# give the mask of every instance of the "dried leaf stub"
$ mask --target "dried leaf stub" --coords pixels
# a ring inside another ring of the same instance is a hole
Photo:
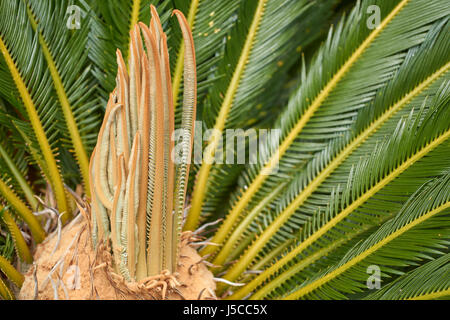
[[[159,274],[165,270],[175,272],[177,265],[179,240],[181,229],[182,214],[184,209],[195,118],[197,85],[196,79],[195,51],[190,29],[182,13],[176,10],[174,12],[180,23],[185,45],[184,95],[183,104],[181,161],[174,161],[173,157],[175,146],[172,138],[174,131],[174,104],[172,92],[170,67],[166,36],[163,30],[156,8],[151,6],[152,18],[148,26],[141,22],[135,26],[130,33],[131,41],[129,51],[128,72],[120,50],[117,51],[118,70],[116,80],[116,88],[110,95],[104,119],[90,165],[92,204],[91,228],[94,242],[111,239],[115,270],[128,281],[136,281]]]

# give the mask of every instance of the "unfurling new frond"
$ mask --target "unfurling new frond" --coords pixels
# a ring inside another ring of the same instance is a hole
[[[167,39],[155,8],[151,6],[152,18],[149,25],[142,23],[136,24],[130,34],[128,71],[121,52],[117,50],[118,70],[116,80],[116,86],[109,99],[105,116],[90,163],[90,172],[93,214],[91,222],[94,242],[111,238],[115,267],[128,281],[140,280],[146,277],[159,274],[164,270],[175,271],[178,257],[178,242],[185,202],[196,107],[196,68],[194,47],[190,30],[182,13],[176,10],[174,12],[179,21],[186,46],[184,69],[184,89],[182,131],[178,138],[176,149],[173,139],[174,131],[174,98],[172,94],[169,57],[167,46]]]

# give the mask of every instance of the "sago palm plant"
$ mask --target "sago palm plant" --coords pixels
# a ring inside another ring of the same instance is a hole
[[[21,286],[20,298],[118,298],[335,299],[436,299],[449,297],[450,129],[450,9],[444,0],[402,0],[322,1],[298,0],[84,1],[17,0],[0,2],[0,296],[11,299]],[[34,258],[38,262],[26,270]]]

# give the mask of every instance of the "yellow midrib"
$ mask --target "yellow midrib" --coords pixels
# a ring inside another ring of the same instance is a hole
[[[411,298],[407,299],[408,300],[430,300],[446,296],[450,295],[450,288],[447,288],[446,290],[434,292],[433,293],[425,294]]]
[[[0,297],[2,297],[6,300],[14,300],[15,298],[13,294],[10,289],[9,289],[1,278],[0,279]]]
[[[41,34],[39,34],[39,39],[42,45],[43,53],[46,58],[50,73],[53,79],[57,95],[58,95],[65,118],[74,148],[76,158],[78,162],[84,185],[84,193],[90,198],[89,173],[89,162],[87,154],[83,145],[81,137],[75,120],[72,111],[69,101],[57,69],[50,53]]]
[[[64,87],[59,73],[46,41],[41,32],[39,31],[38,37],[43,53],[48,65],[53,81],[62,109],[66,122],[75,152],[75,157],[78,162],[84,186],[84,191],[87,196],[90,197],[89,175],[89,160],[81,139],[77,125],[72,112],[72,108],[70,104]],[[30,7],[27,2],[26,10],[32,27],[35,32],[37,31],[38,24]]]
[[[238,225],[233,231],[232,233],[224,243],[222,248],[215,258],[212,263],[216,265],[223,265],[226,259],[230,257],[231,252],[236,248],[235,246],[244,233],[245,230],[258,213],[260,213],[265,206],[270,203],[285,185],[286,184],[281,184],[273,190],[268,196],[264,197],[262,201],[250,211],[250,212]]]
[[[130,21],[130,23],[127,36],[129,38],[128,42],[128,46],[122,50],[126,53],[123,56],[124,61],[128,69],[128,58],[131,45],[131,38],[130,33],[138,22],[140,9],[140,0],[133,0],[131,16]]]
[[[5,162],[16,180],[19,184],[31,208],[38,208],[39,202],[34,198],[34,194],[31,188],[13,161],[4,148],[0,145],[0,157],[2,157]]]
[[[262,289],[251,296],[248,300],[258,300],[263,299],[264,295],[268,293],[274,289],[280,284],[312,263],[313,263],[331,251],[335,248],[345,240],[343,237],[340,241],[336,242],[329,246],[322,249],[289,268],[286,272],[281,274],[280,276],[266,284]],[[275,269],[271,269],[271,273],[269,273],[274,275]]]
[[[327,282],[335,278],[355,265],[384,246],[388,243],[395,239],[399,237],[412,228],[435,215],[440,212],[450,207],[450,202],[446,202],[446,203],[432,210],[426,214],[402,227],[361,253],[356,257],[352,259],[343,265],[339,267],[325,276],[309,284],[295,292],[283,298],[289,300],[297,299],[311,292],[325,284]]]
[[[66,213],[61,217],[64,222],[70,217],[70,213],[68,209],[67,201],[62,181],[57,164],[50,146],[39,118],[36,108],[28,90],[9,52],[0,34],[0,50],[2,53],[21,97],[30,119],[30,122],[35,133],[46,163],[48,167],[49,177],[48,177],[53,188],[58,206],[59,213]]]
[[[20,230],[15,221],[11,215],[7,210],[3,209],[4,211],[0,217],[6,225],[10,235],[11,235],[13,240],[15,249],[20,259],[30,265],[33,261],[33,257],[23,236]]]
[[[299,245],[291,254],[295,251],[298,254],[304,249],[310,245],[341,221],[352,212],[404,171],[425,155],[447,139],[450,135],[450,130],[447,131],[423,148],[409,159],[404,162],[374,186],[356,200],[349,206],[343,210],[332,219]],[[228,272],[224,277],[226,279],[230,281],[235,280],[256,255],[260,249],[262,247],[269,241],[271,237],[291,215],[276,219],[253,244],[241,258]],[[291,204],[288,208],[292,207],[292,202]]]
[[[7,185],[0,177],[0,194],[7,200],[26,223],[30,230],[34,239],[38,243],[42,242],[45,238],[45,232],[42,228],[37,218],[31,211],[22,201]]]
[[[218,133],[222,133],[230,110],[232,106],[234,97],[248,61],[261,20],[264,14],[265,5],[268,0],[259,0],[243,49],[224,98],[213,130]],[[209,174],[216,149],[220,140],[219,134],[214,134],[208,143],[207,150],[205,150],[204,158],[197,177],[192,196],[191,207],[185,226],[185,230],[192,230],[197,226],[203,203]]]
[[[89,175],[89,160],[81,139],[77,125],[72,112],[72,108],[70,104],[64,87],[60,76],[52,55],[51,54],[47,44],[41,32],[39,32],[38,37],[44,56],[46,59],[53,81],[62,109],[70,135],[72,144],[73,144],[76,158],[78,162],[84,186],[84,191],[87,196],[90,197]],[[29,16],[32,27],[36,32],[37,25],[35,20],[31,11],[29,11]]]
[[[362,132],[345,148],[339,153],[317,177],[313,179],[310,183],[291,203],[279,216],[285,222],[295,211],[317,188],[349,155],[369,137],[375,133],[382,125],[410,101],[424,90],[432,83],[442,76],[442,75],[450,69],[450,61],[419,84],[399,101],[385,111],[386,112],[376,120]],[[218,264],[222,263],[224,261],[216,259],[213,263]],[[225,246],[217,257],[221,256],[225,249]],[[227,242],[228,246],[232,245]]]
[[[293,275],[302,270],[344,243],[366,231],[371,227],[367,224],[365,227],[340,239],[321,249],[315,253],[303,259],[288,269],[286,272],[282,273],[268,284],[263,287],[248,299],[252,300],[262,299],[270,290],[275,288]],[[293,255],[291,250],[291,252],[284,256],[280,259],[268,269],[262,273],[248,284],[243,291],[234,293],[233,296],[238,296],[234,299],[240,299],[239,297],[249,293],[266,279],[277,272],[278,270],[292,259],[298,255]],[[378,220],[378,222],[385,221],[387,216],[384,217],[386,218]]]
[[[221,243],[228,233],[234,224],[240,213],[245,207],[269,175],[268,175],[279,162],[287,150],[310,119],[338,83],[379,34],[400,11],[405,6],[409,0],[402,0],[383,21],[365,40],[326,85],[305,112],[289,134],[283,141],[278,149],[268,161],[242,195],[236,204],[235,204],[212,241],[217,243]],[[210,246],[203,250],[205,254],[214,252],[219,248]]]

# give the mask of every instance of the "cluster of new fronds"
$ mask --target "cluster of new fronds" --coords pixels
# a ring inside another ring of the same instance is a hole
[[[152,16],[149,27],[143,23],[136,24],[130,34],[131,40],[129,51],[128,70],[120,50],[117,50],[118,70],[116,80],[116,87],[110,96],[104,119],[90,163],[90,171],[92,202],[92,212],[91,219],[93,240],[97,245],[100,241],[111,240],[115,268],[127,281],[138,281],[166,270],[173,272],[177,269],[178,248],[184,209],[194,126],[196,106],[196,69],[194,47],[191,33],[187,21],[181,12],[177,10],[173,11],[179,21],[184,41],[184,86],[182,123],[175,142],[173,97],[166,35],[163,31],[157,12],[152,5],[151,10]]]

